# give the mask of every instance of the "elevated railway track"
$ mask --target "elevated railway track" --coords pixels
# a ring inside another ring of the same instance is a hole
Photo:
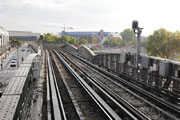
[[[105,78],[112,79],[113,82],[124,86],[130,90],[134,92],[131,92],[142,97],[139,97],[144,101],[150,101],[149,103],[155,108],[161,108],[159,109],[160,114],[165,113],[168,117],[169,115],[169,119],[178,119],[180,114],[180,108],[178,104],[174,104],[154,94],[147,90],[140,88],[142,87],[135,84],[136,83],[131,83],[131,81],[124,79],[120,77],[113,73],[109,72],[109,70],[98,67],[100,66],[95,65],[88,61],[74,54],[68,52],[68,54],[72,55],[77,60],[81,63],[86,65],[85,70],[88,67],[95,71],[96,71],[96,74],[101,75],[105,77]],[[94,75],[95,74],[91,75],[94,76]],[[152,112],[151,110],[150,114]],[[133,101],[135,101],[134,99]]]
[[[109,54],[106,61],[101,61],[102,64],[94,64],[92,59],[84,59],[81,53],[86,55],[85,48],[82,47],[81,50],[77,50],[77,52],[70,52],[57,48],[49,46],[43,46],[46,50],[46,64],[45,71],[46,78],[43,84],[44,85],[43,96],[43,103],[44,105],[42,109],[43,115],[43,119],[54,120],[116,120],[178,120],[180,117],[180,107],[178,103],[177,96],[173,96],[176,98],[174,102],[169,101],[166,90],[164,95],[162,90],[159,94],[151,89],[146,89],[141,83],[143,79],[147,79],[147,75],[143,75],[139,74],[147,72],[145,71],[138,72],[138,74],[130,72],[130,73],[119,74],[115,71],[116,67],[121,71],[125,72],[131,71],[130,68],[123,66],[123,70],[118,68],[119,65],[117,61],[112,63],[108,61],[109,60]],[[37,57],[33,59],[33,63],[28,60],[21,65],[22,69],[27,68],[27,73],[25,76],[23,70],[19,70],[19,72],[13,77],[18,78],[13,80],[7,89],[3,94],[0,100],[0,110],[2,115],[4,119],[14,118],[22,119],[26,119],[31,116],[28,111],[31,104],[31,98],[25,96],[33,96],[30,95],[35,87],[32,83],[36,80],[35,73],[37,65],[35,68],[36,59],[38,59],[40,54],[33,54]],[[17,104],[12,110],[13,112],[9,111],[11,107],[6,107],[5,103],[12,105]],[[17,84],[24,81],[28,82],[29,87],[25,87],[28,84]],[[21,99],[17,98],[16,100],[12,100],[19,95]],[[17,102],[22,99],[23,97],[23,102]],[[12,104],[12,101],[17,101],[16,102]],[[137,80],[133,80],[135,76]],[[172,93],[177,91],[169,91]],[[16,91],[20,89],[19,93]],[[99,65],[103,65],[100,68]],[[19,85],[22,87],[19,89]],[[31,90],[28,90],[30,86]],[[92,53],[91,57],[94,56]],[[157,61],[160,63],[162,61]],[[34,76],[32,79],[32,75]]]
[[[127,119],[136,119],[141,120],[139,119],[145,120],[143,119],[164,120],[178,120],[180,114],[179,113],[179,108],[170,103],[166,101],[161,100],[161,98],[159,98],[151,93],[140,88],[140,87],[133,84],[117,76],[116,75],[106,71],[78,56],[74,54],[57,50],[52,50],[55,55],[62,58],[68,64],[66,65],[72,68],[84,81],[85,82],[93,89],[112,110],[122,119],[126,118]]]
[[[49,86],[50,85],[49,89],[51,93],[52,109],[51,111],[52,119],[81,119],[81,120],[86,119],[90,119],[94,120],[95,119],[102,120],[109,119],[113,120],[117,119],[121,120],[121,119],[117,114],[117,113],[113,111],[101,97],[85,82],[83,80],[67,63],[62,57],[57,54],[55,56],[55,54],[51,52],[48,63],[49,74],[53,73],[53,75],[48,75],[51,76],[48,80],[50,82]],[[55,85],[54,87],[51,87],[51,82],[56,84]],[[60,110],[55,110],[55,109],[59,109]]]

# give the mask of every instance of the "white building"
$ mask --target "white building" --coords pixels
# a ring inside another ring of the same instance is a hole
[[[8,45],[9,39],[9,35],[8,31],[4,29],[4,28],[0,26],[0,47],[2,47]]]

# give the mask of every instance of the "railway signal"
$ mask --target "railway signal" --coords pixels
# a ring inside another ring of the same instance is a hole
[[[138,25],[138,21],[136,20],[135,19],[132,23],[132,28],[135,34],[137,34],[137,47],[136,60],[136,67],[138,67],[139,62],[140,52],[141,48],[140,50],[141,46],[140,45],[141,37],[142,29],[144,28],[140,28]]]
[[[40,35],[40,40],[44,39],[43,38],[43,35]]]

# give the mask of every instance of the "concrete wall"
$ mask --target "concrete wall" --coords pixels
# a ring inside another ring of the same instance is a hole
[[[70,52],[74,52],[75,53],[83,58],[84,58],[90,61],[94,61],[93,60],[95,56],[95,53],[86,46],[82,46],[79,48],[78,49],[73,45],[67,44],[69,45],[65,45],[61,47],[63,50],[66,50]]]
[[[66,50],[70,52],[76,52],[77,48],[73,45],[70,44],[62,46],[62,49]]]
[[[85,46],[81,46],[81,47],[77,49],[77,54],[82,57],[90,61],[92,61],[94,59],[95,55],[95,53],[87,47]]]

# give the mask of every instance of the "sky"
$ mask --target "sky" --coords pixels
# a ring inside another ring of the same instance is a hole
[[[63,30],[62,28],[50,27],[46,27],[51,26],[63,27],[64,25],[68,27],[73,27],[73,30],[67,29],[65,31],[99,31],[102,29],[108,32],[121,32],[127,28],[131,28],[133,20],[139,20],[139,27],[144,28],[142,34],[142,35],[147,36],[154,33],[152,32],[157,29],[164,28],[175,33],[176,29],[180,31],[180,18],[179,14],[180,10],[180,0],[0,0],[0,26],[1,26],[8,30],[31,31],[41,33],[45,33],[49,32],[54,34]],[[43,25],[48,25],[44,27]]]

